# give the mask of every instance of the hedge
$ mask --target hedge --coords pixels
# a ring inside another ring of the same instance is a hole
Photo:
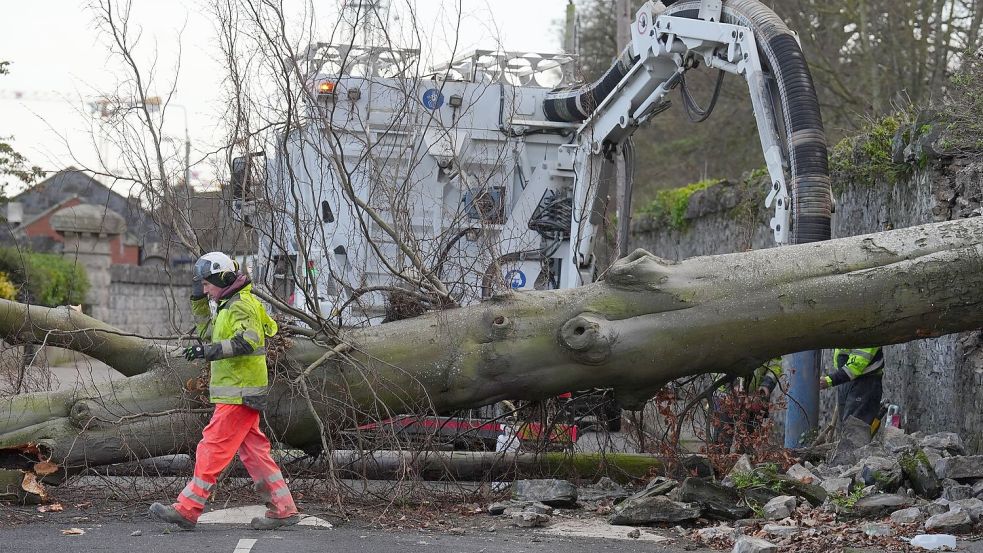
[[[55,254],[37,253],[6,247],[0,249],[0,273],[4,273],[13,285],[19,288],[18,298],[35,304],[53,307],[63,305],[75,305],[83,303],[89,284],[87,276],[83,267]]]

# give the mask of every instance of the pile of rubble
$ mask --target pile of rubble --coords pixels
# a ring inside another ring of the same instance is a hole
[[[883,428],[872,442],[867,424],[851,418],[841,430],[840,439],[823,464],[797,463],[783,473],[774,465],[753,466],[745,455],[720,482],[711,477],[656,478],[634,494],[607,479],[583,489],[563,480],[519,480],[513,487],[513,500],[490,506],[491,514],[509,516],[517,526],[532,527],[548,524],[555,508],[582,508],[606,516],[609,524],[634,526],[669,525],[693,540],[718,549],[733,548],[733,552],[822,551],[832,548],[877,546],[893,551],[928,541],[954,542],[953,534],[971,534],[983,516],[983,456],[967,456],[960,437],[955,433],[907,434],[894,427]],[[949,536],[917,537],[925,533]]]

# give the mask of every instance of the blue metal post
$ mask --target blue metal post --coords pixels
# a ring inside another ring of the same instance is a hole
[[[802,435],[807,432],[818,427],[819,413],[819,372],[821,367],[820,356],[822,351],[809,351],[791,354],[784,357],[786,372],[789,376],[789,390],[787,402],[784,445],[788,448],[796,447],[800,445]]]

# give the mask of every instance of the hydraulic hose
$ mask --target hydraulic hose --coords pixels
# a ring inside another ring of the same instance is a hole
[[[744,26],[753,30],[765,69],[770,71],[777,83],[782,122],[790,168],[790,192],[792,199],[792,243],[805,243],[830,239],[832,202],[828,166],[826,139],[812,77],[802,51],[790,30],[774,12],[756,0],[723,0],[721,22]],[[606,73],[595,82],[578,87],[559,89],[549,93],[544,102],[544,111],[547,118],[554,121],[584,121],[625,75],[634,62],[627,48]],[[701,0],[663,0],[667,8],[665,15],[697,19]]]
[[[637,58],[632,59],[629,45],[607,71],[598,79],[592,83],[576,86],[556,89],[549,92],[544,101],[544,112],[548,120],[562,122],[576,122],[585,120],[596,108],[614,89],[625,76]]]
[[[813,80],[804,56],[794,36],[782,20],[771,10],[756,0],[726,0],[723,5],[721,22],[747,26],[753,30],[762,58],[762,64],[773,74],[777,83],[791,173],[790,191],[792,198],[792,243],[805,243],[830,239],[831,233],[831,217],[832,205],[826,140]],[[698,17],[700,0],[677,0],[666,10],[665,15],[694,18]]]

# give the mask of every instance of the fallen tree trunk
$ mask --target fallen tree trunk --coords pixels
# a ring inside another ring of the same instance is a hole
[[[414,319],[339,333],[344,348],[335,343],[292,337],[274,358],[271,405],[264,418],[277,440],[299,448],[327,443],[320,428],[350,427],[355,420],[411,412],[444,411],[509,399],[547,398],[571,389],[612,388],[624,407],[637,408],[669,380],[704,372],[738,372],[781,354],[827,347],[894,343],[983,327],[983,218],[974,218],[812,244],[690,259],[674,265],[640,250],[614,264],[602,281],[576,289],[504,295],[477,306],[432,313]],[[204,415],[188,408],[207,408],[193,383],[200,369],[162,346],[120,333],[84,316],[54,316],[51,311],[0,300],[0,334],[9,341],[53,344],[82,351],[141,375],[76,391],[15,396],[0,405],[0,467],[29,468],[36,459],[10,452],[29,442],[40,444],[41,454],[69,469],[186,451],[197,440]]]
[[[546,452],[534,453],[452,451],[405,451],[383,450],[367,452],[352,450],[337,450],[319,458],[277,459],[282,467],[292,475],[302,478],[304,474],[322,474],[331,469],[338,478],[385,480],[407,478],[437,481],[482,481],[533,478],[595,479],[605,474],[625,483],[665,469],[664,458],[651,454]],[[193,468],[193,461],[189,455],[172,455],[98,468],[97,473],[112,476],[147,476],[188,474]],[[249,476],[243,467],[235,467],[230,474],[243,477]]]

